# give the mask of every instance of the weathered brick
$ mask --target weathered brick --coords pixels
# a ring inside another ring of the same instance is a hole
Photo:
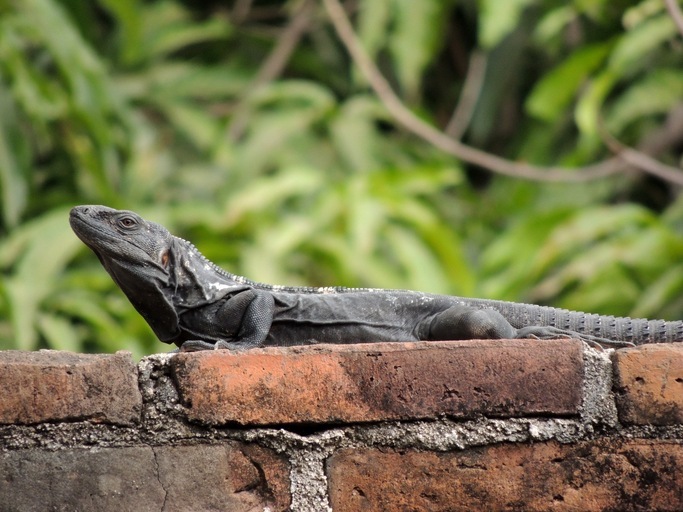
[[[230,442],[217,445],[166,447],[155,448],[161,483],[167,494],[164,512],[198,510],[253,511],[257,510],[284,511],[289,510],[290,498],[289,465],[283,458],[266,449],[256,445],[247,445],[235,442]]]
[[[137,382],[137,368],[129,352],[121,352],[111,355],[89,355],[47,350],[38,352],[0,351],[0,424],[31,424],[50,421],[71,421],[86,420],[105,423],[128,425],[138,421],[140,416],[141,398]]]
[[[671,425],[683,423],[683,344],[658,344],[620,350],[613,354],[618,409],[620,420],[628,424],[641,424]]]
[[[646,510],[683,511],[683,487],[680,483],[680,471],[683,466],[683,446],[680,441],[632,440],[627,442],[615,441],[585,442],[574,445],[562,445],[555,442],[513,445],[509,444],[445,453],[367,449],[346,449],[336,453],[328,462],[327,471],[332,509],[336,512],[360,512],[398,510],[423,511],[519,510],[530,511],[562,510],[573,511],[642,511]]]
[[[24,511],[53,510],[57,511],[88,510],[114,511],[160,510],[164,500],[165,492],[156,473],[153,450],[147,447],[129,448],[55,451],[39,450],[25,450],[0,453],[0,503],[3,511]]]
[[[60,451],[31,450],[0,453],[0,511],[44,510],[82,510],[107,512],[161,510],[166,512],[196,510],[227,510],[237,512],[259,510],[283,511],[288,509],[290,501],[287,463],[269,451],[261,447],[230,442],[217,445],[201,445],[151,448],[146,446],[125,448],[79,449]]]
[[[482,415],[501,417],[533,415],[575,415],[581,402],[583,366],[581,343],[570,340],[484,340],[453,342],[385,343],[350,345],[324,345],[290,348],[267,348],[238,353],[223,351],[178,354],[172,362],[181,397],[190,419],[210,424],[237,423],[247,425],[293,423],[335,423],[406,419],[432,418],[443,414],[460,418]]]

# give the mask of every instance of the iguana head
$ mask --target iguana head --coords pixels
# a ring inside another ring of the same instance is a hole
[[[163,226],[143,219],[133,212],[118,210],[103,206],[85,205],[72,208],[70,215],[70,224],[76,234],[97,256],[104,267],[125,294],[136,309],[145,319],[160,340],[170,344],[180,333],[179,320],[172,302],[173,287],[170,282],[170,266],[175,238]]]

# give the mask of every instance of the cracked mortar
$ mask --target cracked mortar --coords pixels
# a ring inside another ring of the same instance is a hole
[[[583,395],[583,401],[580,410],[582,424],[587,430],[599,425],[610,428],[616,427],[618,423],[618,415],[615,398],[613,391],[613,368],[610,356],[614,349],[596,350],[584,344],[583,358],[584,364]]]

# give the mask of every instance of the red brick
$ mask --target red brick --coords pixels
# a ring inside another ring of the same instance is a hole
[[[629,424],[640,424],[671,425],[683,423],[683,344],[658,344],[620,350],[614,353],[615,382],[620,421]]]
[[[86,420],[96,422],[127,425],[137,422],[140,416],[141,400],[137,380],[137,368],[129,353],[121,352],[111,355],[89,355],[55,351],[24,352],[16,351],[3,351],[0,355],[0,424],[31,424],[43,422]]]
[[[335,512],[362,512],[396,510],[424,511],[519,510],[529,511],[564,510],[571,511],[634,510],[683,511],[683,488],[680,484],[680,471],[683,466],[683,445],[679,441],[632,440],[627,442],[613,441],[584,442],[576,445],[562,445],[555,442],[513,445],[509,444],[445,453],[367,449],[346,449],[336,453],[328,462],[327,471],[331,504]]]
[[[187,406],[189,419],[211,424],[237,423],[247,425],[294,423],[334,423],[429,418],[441,415],[464,418],[482,415],[501,417],[533,415],[576,415],[581,401],[583,367],[581,343],[570,340],[485,340],[477,341],[358,344],[258,349],[239,353],[220,351],[179,354],[172,360],[182,402]]]

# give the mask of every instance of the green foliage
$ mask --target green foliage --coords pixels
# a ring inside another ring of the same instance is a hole
[[[517,29],[525,9],[535,2],[532,0],[480,0],[480,5],[479,40],[483,48],[492,49],[501,43],[505,37],[509,35]]]
[[[448,11],[449,3],[442,0],[424,0],[417,2],[410,0],[376,0],[360,4],[359,29],[359,36],[371,55],[375,55],[384,48],[389,52],[397,79],[402,89],[409,98],[415,98],[420,88],[421,77],[426,67],[433,59],[443,42],[444,17]]]
[[[587,79],[603,62],[610,50],[611,44],[601,42],[594,44],[588,44],[578,49],[569,57],[543,77],[535,86],[533,90],[529,95],[526,102],[526,109],[532,115],[544,121],[552,123],[559,116],[563,114],[571,104],[577,92]]]
[[[612,133],[623,133],[626,128],[644,118],[665,114],[675,108],[683,96],[683,72],[678,69],[662,67],[634,81],[632,85],[611,104],[608,115],[608,127]]]
[[[136,356],[165,349],[68,226],[68,207],[78,203],[97,203],[133,209],[193,241],[212,261],[257,280],[275,283],[387,287],[540,302],[603,313],[679,317],[683,301],[683,203],[670,185],[629,173],[586,184],[552,185],[492,176],[459,162],[399,128],[350,61],[321,8],[314,10],[305,35],[295,46],[279,77],[256,82],[271,50],[282,47],[281,35],[302,4],[296,0],[280,5],[254,1],[250,11],[238,16],[222,2],[203,2],[201,8],[179,0],[98,0],[86,4],[65,0],[6,0],[0,7],[0,349],[47,347],[80,351],[132,350]],[[509,159],[545,165],[585,165],[609,155],[600,135],[601,126],[628,145],[639,146],[664,126],[683,98],[680,37],[661,3],[501,1],[460,2],[373,0],[359,3],[354,21],[360,39],[407,105],[432,125],[445,126],[462,89],[469,55],[475,50],[488,56],[488,67],[464,141]],[[680,140],[667,133],[657,158],[676,165]]]
[[[667,304],[661,302],[661,292],[657,291],[665,277],[670,278],[669,269],[678,267],[683,255],[683,239],[670,231],[654,214],[639,206],[626,204],[614,207],[597,206],[581,210],[562,208],[524,219],[488,248],[484,255],[484,261],[493,277],[488,282],[488,293],[503,296],[510,296],[532,275],[536,285],[526,293],[529,301],[551,301],[563,307],[609,314],[628,315],[633,310],[654,315],[666,308]],[[512,258],[513,248],[522,246],[527,258],[523,267],[518,260]],[[618,293],[614,292],[618,282]],[[658,283],[653,290],[652,283]]]

